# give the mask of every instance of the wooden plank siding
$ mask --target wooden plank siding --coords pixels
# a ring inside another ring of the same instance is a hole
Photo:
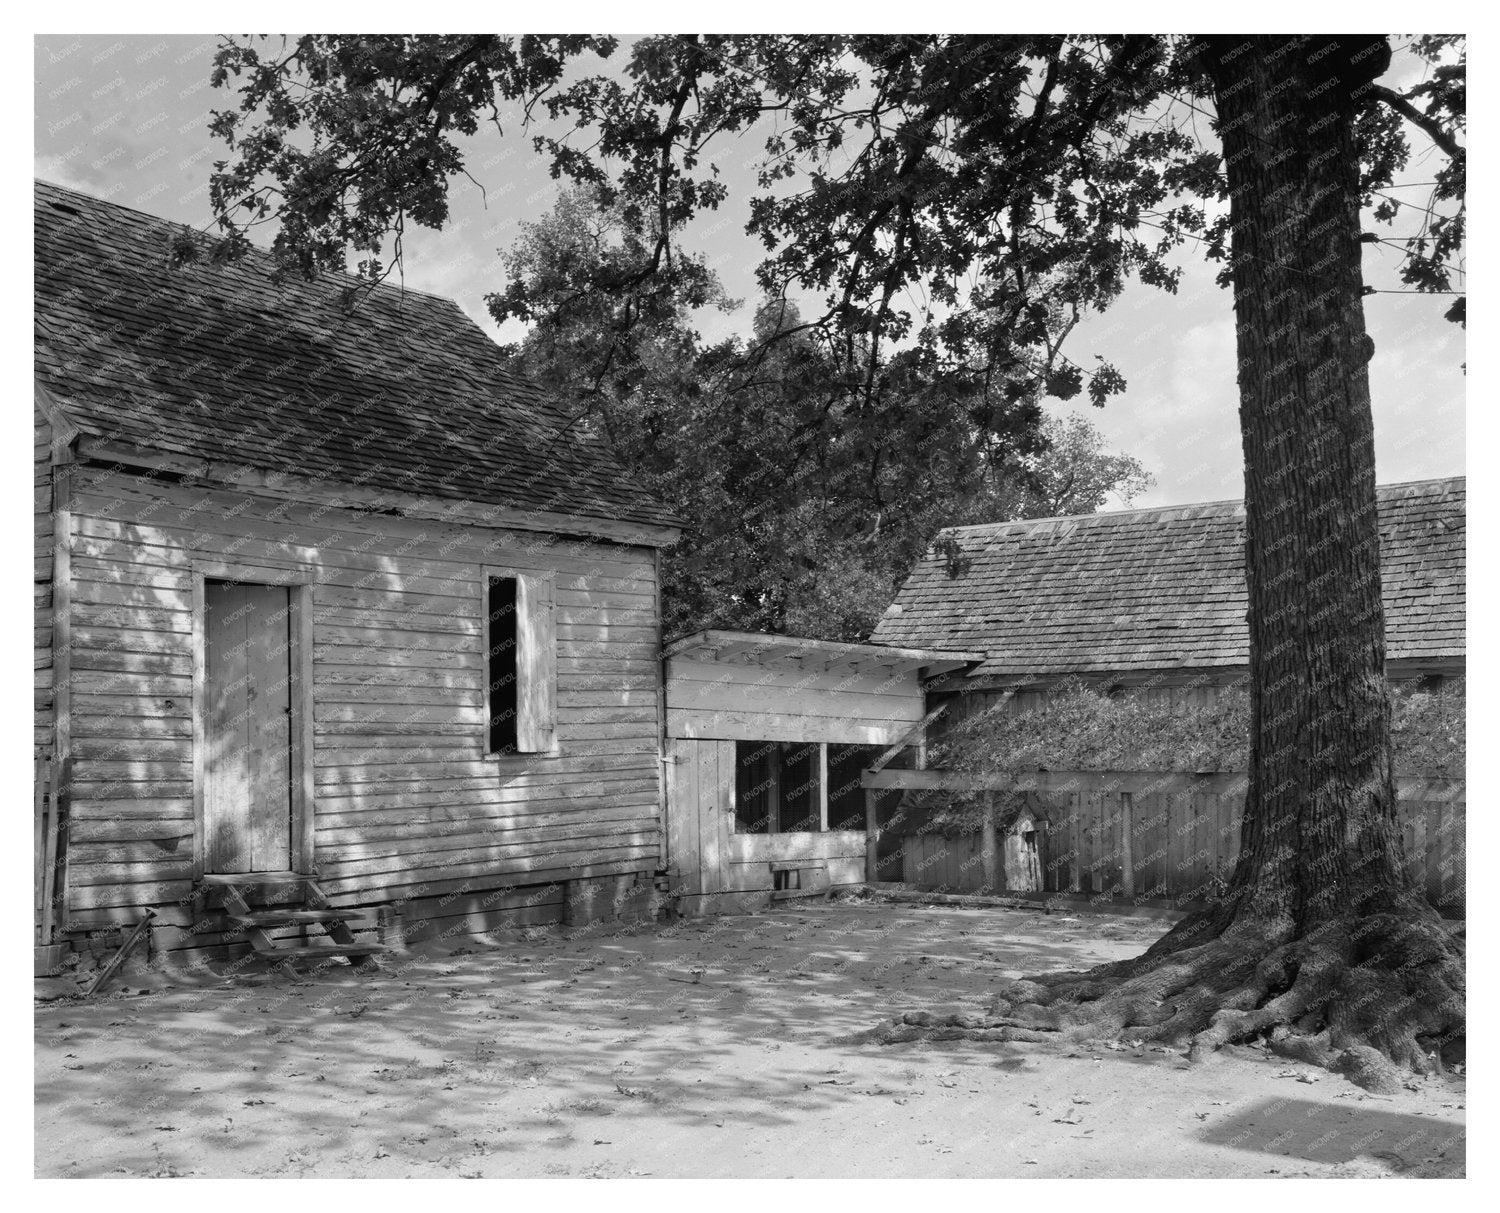
[[[311,729],[315,860],[323,888],[345,904],[450,888],[653,871],[659,858],[658,679],[655,636],[656,566],[651,549],[359,512],[84,467],[76,472],[72,517],[74,799],[69,908],[83,913],[169,904],[189,895],[193,852],[193,566],[222,562],[245,570],[244,579],[310,583],[312,660]],[[557,753],[486,758],[480,596],[484,566],[500,565],[549,578],[556,594]]]
[[[51,754],[54,745],[53,612],[54,519],[52,451],[53,427],[37,401],[34,411],[34,755]]]
[[[704,661],[673,657],[667,663],[667,735],[703,739],[892,744],[923,719],[924,707],[918,681],[909,674],[894,677],[877,674],[824,672],[811,665],[807,670],[787,671],[728,661]]]
[[[822,870],[817,884],[857,884],[864,878],[865,838],[864,831],[830,830],[772,834],[736,832],[735,825],[735,741],[672,738],[668,743],[668,861],[673,874],[673,889],[680,897],[712,897],[722,894],[769,893],[773,888],[772,865],[805,862]]]

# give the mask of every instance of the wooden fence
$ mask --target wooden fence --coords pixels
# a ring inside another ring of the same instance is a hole
[[[867,772],[862,781],[867,789],[897,788],[1013,795],[1023,799],[1019,813],[1003,815],[1021,829],[960,837],[916,833],[902,839],[902,878],[911,884],[961,891],[1017,891],[1015,875],[1028,869],[1039,874],[1039,891],[1195,900],[1210,895],[1227,880],[1238,857],[1246,782],[1244,773],[1111,772],[1081,771],[971,776],[941,770]],[[1405,852],[1412,876],[1444,916],[1463,917],[1465,782],[1398,776],[1397,789]]]

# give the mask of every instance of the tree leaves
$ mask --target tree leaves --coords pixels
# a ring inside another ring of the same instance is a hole
[[[710,268],[680,256],[667,274],[640,276],[656,238],[639,213],[585,190],[565,191],[548,217],[522,226],[522,235],[503,257],[509,281],[489,302],[497,318],[527,317],[533,328],[515,352],[521,369],[587,410],[579,424],[600,433],[635,476],[694,525],[664,562],[665,610],[669,635],[714,626],[856,641],[866,635],[939,527],[1063,509],[1095,510],[1112,491],[1136,492],[1151,481],[1134,459],[1106,454],[1096,432],[1080,421],[1043,426],[1035,395],[1024,384],[954,373],[920,350],[899,351],[872,382],[867,382],[864,338],[847,347],[806,322],[786,298],[763,298],[750,333],[710,347],[692,328],[697,307],[734,307]]]

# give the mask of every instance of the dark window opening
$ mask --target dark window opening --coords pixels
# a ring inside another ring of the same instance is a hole
[[[741,741],[736,743],[735,797],[735,828],[738,833],[777,833],[818,831],[821,827],[820,744]]]
[[[828,749],[828,825],[831,830],[863,830],[865,826],[865,797],[860,781],[862,772],[874,763],[884,751],[882,747],[857,744],[829,744]]]
[[[488,624],[487,676],[488,680],[488,748],[490,753],[516,753],[518,748],[519,690],[517,653],[518,649],[518,580],[512,577],[488,577],[487,582],[486,609]]]
[[[829,830],[864,830],[866,826],[864,790],[861,786],[861,774],[887,752],[888,746],[832,743],[827,746],[827,820]],[[916,752],[914,747],[905,747],[888,762],[885,769],[916,767]],[[900,793],[881,792],[881,803],[887,810],[900,799]]]
[[[782,744],[781,796],[779,818],[779,832],[815,832],[821,828],[820,786],[820,744],[794,746]]]
[[[777,831],[772,814],[780,795],[776,784],[780,769],[777,743],[742,742],[736,742],[735,803],[735,830],[740,833],[771,833]]]
[[[781,870],[773,870],[773,891],[797,890],[801,889],[800,874],[800,869],[783,869]]]

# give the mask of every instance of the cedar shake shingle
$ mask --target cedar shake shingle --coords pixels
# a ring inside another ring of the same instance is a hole
[[[192,229],[50,184],[35,183],[35,299],[37,376],[82,433],[150,449],[364,487],[571,515],[675,527],[681,522],[634,484],[602,443],[580,432],[574,410],[506,368],[500,349],[450,300],[389,285],[377,287],[348,312],[340,300],[349,278],[272,283],[270,255],[258,250],[232,265],[169,266],[170,241]]]
[[[1041,676],[1244,666],[1248,663],[1247,601],[1243,570],[1244,511],[1242,502],[1232,501],[952,528],[940,533],[955,540],[968,569],[950,579],[947,558],[929,549],[870,638],[873,644],[984,651],[989,657],[971,676]],[[1378,490],[1388,660],[1464,657],[1465,478],[1457,477],[1381,486]]]

